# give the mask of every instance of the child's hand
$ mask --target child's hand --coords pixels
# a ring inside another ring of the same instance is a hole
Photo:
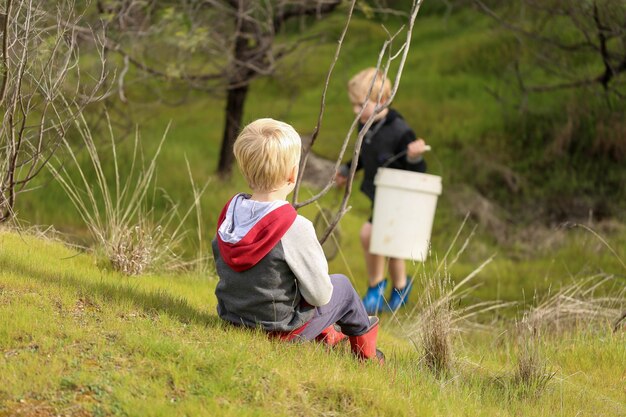
[[[407,157],[410,159],[415,159],[422,155],[423,153],[427,151],[427,146],[423,138],[418,138],[418,139],[408,144],[407,151]]]
[[[336,186],[341,187],[345,186],[345,185],[347,182],[347,177],[343,175],[338,171],[337,170],[335,177],[335,182]]]

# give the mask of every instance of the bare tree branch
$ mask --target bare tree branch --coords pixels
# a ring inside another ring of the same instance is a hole
[[[334,177],[329,181],[317,198],[314,197],[311,201],[308,200],[303,203],[296,203],[298,199],[300,186],[301,186],[303,176],[307,163],[310,151],[316,140],[320,130],[325,109],[326,96],[334,69],[339,57],[342,46],[350,24],[356,2],[356,0],[352,0],[348,12],[345,25],[340,36],[334,56],[327,74],[325,83],[322,94],[320,108],[316,126],[311,136],[310,143],[303,149],[298,176],[294,189],[292,202],[296,208],[302,207],[315,201],[327,193],[334,184]],[[347,147],[347,142],[344,140],[335,170],[337,170]]]
[[[621,97],[614,81],[620,75],[626,72],[626,50],[623,44],[621,49],[615,47],[615,40],[623,39],[626,34],[626,12],[623,2],[617,1],[593,2],[549,2],[530,0],[518,0],[510,5],[518,4],[528,9],[533,15],[534,28],[527,29],[522,18],[517,22],[512,22],[502,17],[480,0],[472,0],[482,12],[496,20],[503,27],[517,35],[521,45],[524,38],[536,43],[529,49],[542,69],[551,75],[562,80],[543,85],[527,86],[520,82],[521,92],[541,93],[599,85],[606,91]],[[582,41],[562,41],[560,33],[553,30],[543,34],[542,19],[546,22],[554,20],[555,16],[568,19],[581,37]],[[587,58],[589,53],[596,53],[603,68],[602,73],[595,75],[584,74],[571,68],[562,58],[575,57]],[[519,80],[522,72],[518,70]]]
[[[3,63],[5,70],[3,98],[0,102],[0,109],[3,117],[0,126],[0,222],[6,221],[15,215],[14,209],[17,195],[32,188],[27,187],[50,161],[74,120],[95,97],[104,83],[107,73],[103,68],[97,75],[89,74],[90,82],[85,84],[81,78],[81,70],[78,65],[78,45],[75,31],[62,21],[66,20],[73,24],[82,17],[76,14],[73,1],[62,1],[52,6],[42,0],[29,0],[13,3],[5,17],[3,45]],[[57,16],[51,17],[50,7],[56,7]],[[83,91],[82,87],[91,84]]]
[[[391,43],[400,32],[389,36],[382,46],[376,67],[378,72],[383,66],[383,57],[387,53],[388,57],[384,65],[383,77],[386,78],[392,61],[400,57],[400,61],[396,71],[390,96],[386,102],[382,104],[382,88],[379,93],[374,111],[359,132],[354,147],[353,160],[357,161],[360,154],[362,142],[367,132],[380,112],[388,108],[397,93],[412,39],[414,25],[423,0],[414,0],[411,11],[406,32],[406,40],[397,52],[392,55],[390,49]],[[351,165],[341,204],[327,228],[319,240],[323,244],[334,230],[343,216],[349,210],[348,203],[351,194],[357,163]],[[335,171],[338,169],[351,136],[358,126],[358,122],[366,106],[362,106],[361,111],[356,115],[344,141],[335,165]],[[299,208],[316,201],[327,193],[334,184],[334,172],[328,183],[320,193],[301,203],[294,201],[294,207]],[[365,98],[369,97],[376,81],[377,77],[373,77]],[[324,91],[326,91],[334,64],[334,61],[329,71]],[[324,99],[322,100],[320,115],[323,113]],[[341,42],[335,55],[338,56],[341,46]],[[310,146],[306,149],[306,153],[310,152]],[[306,154],[301,160],[306,162]],[[351,8],[349,18],[352,12]],[[344,33],[347,29],[347,24]]]
[[[175,83],[182,88],[226,94],[226,105],[225,124],[217,173],[228,177],[233,162],[232,145],[240,129],[244,105],[250,84],[255,78],[273,75],[279,60],[296,49],[301,42],[306,41],[306,36],[299,37],[299,41],[277,41],[276,35],[290,20],[311,16],[319,18],[332,12],[341,4],[341,0],[201,0],[181,3],[135,0],[128,0],[111,4],[100,0],[97,4],[97,9],[105,21],[104,25],[106,29],[104,45],[107,51],[122,57],[123,65],[117,87],[118,94],[123,101],[126,97],[124,88],[128,64],[140,71],[147,81],[155,78]],[[80,36],[90,38],[90,30],[84,26],[74,28]],[[150,46],[157,42],[160,46],[156,54]],[[140,75],[133,78],[133,83],[142,82]],[[183,37],[176,34],[187,31],[188,36]],[[168,56],[168,60],[163,59],[164,54]]]
[[[341,0],[320,0],[313,2],[305,1],[293,7],[283,7],[281,11],[274,16],[273,23],[274,32],[278,32],[284,23],[295,17],[312,16],[317,16],[318,18],[335,10],[337,6],[341,3]]]
[[[8,54],[9,28],[9,17],[11,13],[12,0],[7,0],[6,8],[4,16],[3,40],[2,45],[2,61],[4,69],[2,84],[0,91],[0,106],[3,104],[5,97],[8,79],[10,75],[9,66]]]

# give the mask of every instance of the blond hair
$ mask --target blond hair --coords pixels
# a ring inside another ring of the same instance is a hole
[[[391,81],[385,76],[383,72],[371,67],[361,71],[351,78],[348,84],[348,91],[350,99],[353,103],[362,103],[367,98],[374,102],[378,102],[380,93],[380,99],[384,101],[390,97],[391,93]],[[373,83],[374,77],[377,80]],[[368,91],[370,92],[368,97]]]
[[[233,150],[240,169],[252,191],[267,192],[273,191],[287,181],[292,169],[299,163],[301,148],[301,141],[300,137],[293,127],[286,123],[269,118],[263,118],[250,123],[244,128],[235,141]]]

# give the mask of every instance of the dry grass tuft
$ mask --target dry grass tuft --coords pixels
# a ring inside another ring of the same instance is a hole
[[[455,244],[460,235],[468,217],[466,217],[445,255],[441,262],[435,260],[432,271],[427,271],[426,266],[422,270],[419,284],[413,283],[422,290],[420,296],[414,307],[407,316],[405,326],[401,324],[403,333],[410,338],[421,352],[421,361],[436,374],[445,374],[451,372],[455,361],[454,357],[453,340],[454,336],[469,328],[480,328],[485,327],[478,323],[477,318],[487,312],[502,308],[513,304],[495,301],[491,302],[480,302],[463,306],[463,302],[476,286],[471,285],[474,278],[492,261],[493,257],[489,258],[459,282],[454,282],[448,271],[449,267],[455,264],[468,245],[475,231],[470,233],[449,264],[447,260],[452,253]]]
[[[107,250],[107,256],[110,261],[113,268],[118,271],[126,275],[140,275],[152,264],[154,247],[151,234],[147,233],[145,229],[139,226],[135,226],[134,228],[121,230],[117,240],[109,243]]]
[[[539,337],[530,335],[530,337],[520,338],[518,354],[516,360],[516,367],[514,373],[513,381],[521,390],[521,394],[525,396],[538,396],[544,391],[550,380],[557,374],[548,370],[548,364],[541,353],[540,348]]]
[[[446,271],[441,275],[423,275],[421,282],[423,290],[422,295],[409,315],[405,332],[411,339],[417,340],[417,345],[422,353],[422,362],[431,370],[437,374],[445,374],[451,371],[455,362],[452,342],[455,336],[469,329],[483,329],[488,326],[481,324],[477,319],[485,313],[512,305],[514,303],[492,302],[480,302],[463,306],[463,302],[475,287],[467,285],[493,258],[489,258],[474,271],[458,283],[454,282]]]
[[[451,370],[454,360],[451,340],[453,332],[452,325],[453,317],[453,311],[450,305],[446,303],[438,303],[422,313],[422,323],[420,335],[420,341],[423,349],[422,360],[426,366],[436,374],[445,374]]]
[[[546,332],[554,332],[558,333],[582,327],[599,326],[605,326],[613,322],[620,317],[626,307],[626,287],[617,282],[614,276],[599,274],[576,282],[563,288],[555,293],[549,293],[537,305],[526,312],[520,324],[532,334],[540,334]]]
[[[198,215],[198,238],[202,241],[199,207],[200,198],[208,186],[208,180],[203,188],[198,188],[191,178],[194,202],[184,214],[179,217],[178,206],[164,193],[157,194],[156,177],[156,162],[167,134],[166,130],[152,158],[144,165],[139,144],[139,134],[135,135],[134,147],[128,172],[121,172],[113,129],[108,118],[113,177],[106,172],[87,121],[82,116],[77,119],[75,127],[87,153],[91,171],[87,171],[68,142],[64,142],[67,157],[73,164],[58,160],[57,167],[52,164],[47,165],[78,211],[99,249],[106,257],[112,268],[126,275],[138,275],[149,271],[160,270],[171,271],[189,267],[197,261],[186,262],[178,252],[185,234],[184,223],[195,208]],[[158,199],[164,200],[167,208],[162,214],[156,215],[152,209],[147,209]],[[191,179],[190,167],[186,165]],[[73,172],[67,170],[73,165]]]

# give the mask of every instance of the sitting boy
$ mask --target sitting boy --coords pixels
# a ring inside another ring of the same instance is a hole
[[[286,200],[287,195],[293,190],[297,176],[301,150],[301,138],[289,124],[271,119],[259,119],[246,126],[238,137],[234,145],[234,153],[241,171],[252,190],[252,194],[237,193],[224,207],[219,217],[217,234],[212,245],[219,280],[215,292],[218,301],[217,312],[221,318],[233,324],[260,328],[281,339],[306,341],[324,339],[331,344],[348,335],[352,351],[360,359],[375,359],[382,363],[384,355],[376,349],[378,318],[368,316],[357,294],[347,277],[338,274],[329,276],[327,263],[311,222],[298,214]],[[343,333],[333,330],[335,322]]]
[[[391,96],[391,82],[377,68],[368,68],[355,75],[348,83],[348,93],[355,115],[360,113],[359,128],[363,127],[370,117],[374,117],[374,122],[364,138],[357,163],[357,170],[364,169],[363,180],[360,189],[371,201],[374,208],[375,190],[374,180],[379,167],[385,167],[418,172],[426,172],[426,163],[422,156],[426,149],[426,142],[415,134],[395,109],[386,108],[374,116],[377,100],[380,95],[380,103],[385,104]],[[388,268],[393,287],[386,305],[384,293],[388,282],[384,277],[385,257],[369,252],[372,227],[372,217],[362,227],[360,235],[365,257],[369,286],[363,302],[368,313],[375,314],[387,307],[390,311],[395,311],[406,304],[413,284],[407,280],[405,260],[397,258],[389,258]],[[336,183],[340,186],[346,183],[350,167],[353,162],[351,161],[342,166],[336,177]]]

